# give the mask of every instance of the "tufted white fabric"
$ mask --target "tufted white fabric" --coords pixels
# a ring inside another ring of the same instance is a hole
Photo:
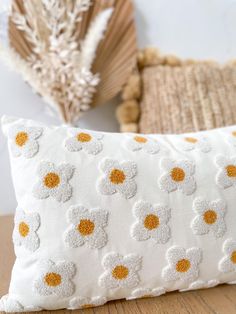
[[[18,204],[14,233],[14,244],[17,258],[13,270],[9,294],[1,299],[0,309],[8,312],[47,309],[51,310],[64,308],[75,309],[101,305],[112,299],[157,296],[171,290],[187,290],[210,287],[217,284],[236,282],[236,230],[235,226],[236,180],[236,149],[235,144],[236,126],[196,133],[177,135],[140,135],[92,132],[88,130],[74,129],[65,126],[57,127],[44,126],[34,121],[4,117],[2,121],[3,131],[8,138],[13,180]],[[35,145],[28,145],[32,139],[31,134],[37,130],[41,130],[33,140]],[[67,149],[72,137],[74,149]],[[22,285],[29,288],[22,291]]]

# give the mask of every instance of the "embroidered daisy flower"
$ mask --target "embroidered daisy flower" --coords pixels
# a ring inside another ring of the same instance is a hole
[[[201,198],[195,198],[193,205],[193,210],[198,214],[193,220],[191,226],[194,234],[201,235],[207,234],[211,231],[217,237],[221,237],[225,234],[226,230],[226,226],[224,218],[226,211],[226,205],[224,201],[219,199],[220,200],[209,201],[205,199]]]
[[[198,277],[199,271],[199,263],[201,262],[202,254],[201,249],[194,247],[187,250],[179,246],[175,246],[168,249],[166,256],[168,262],[168,266],[163,269],[162,274],[164,280],[169,281],[174,281],[178,280],[187,281],[192,281]]]
[[[165,158],[161,160],[161,167],[166,171],[159,180],[159,184],[161,189],[169,193],[178,189],[182,191],[186,195],[190,195],[194,192],[196,188],[196,184],[195,180],[193,176],[195,172],[195,167],[192,161],[188,160],[181,160],[175,161],[171,159]]]
[[[96,307],[104,305],[107,301],[108,300],[104,297],[96,296],[98,297],[91,297],[93,298],[85,297],[77,297],[72,299],[69,304],[69,308],[67,309],[74,310],[81,309],[85,309],[89,308]]]
[[[47,261],[40,261],[38,266],[40,273],[38,277],[35,281],[33,286],[35,293],[44,296],[55,295],[59,297],[67,297],[71,296],[74,292],[74,285],[72,279],[75,275],[76,270],[75,269],[75,265],[71,262],[62,261],[55,263],[49,260]]]
[[[36,251],[39,247],[40,242],[37,233],[36,233],[40,225],[40,218],[39,214],[35,213],[28,213],[26,214],[23,210],[19,209],[17,209],[15,217],[15,225],[13,233],[13,241],[16,246],[23,246],[28,250],[32,252]]]
[[[219,263],[219,270],[224,273],[236,271],[236,241],[233,240],[233,239],[229,239],[225,241],[223,245],[223,252],[225,255],[221,260]]]
[[[22,312],[24,311],[24,307],[22,306],[20,302],[12,298],[11,298],[7,295],[6,295],[2,297],[0,301],[0,311],[3,312],[9,313],[18,312]]]
[[[187,289],[183,289],[179,291],[182,291],[197,290],[201,289],[205,289],[212,288],[220,284],[219,280],[218,280],[212,279],[214,280],[205,281],[199,280],[192,283],[191,283]]]
[[[104,230],[104,228],[107,224],[108,212],[100,209],[95,209],[89,210],[82,206],[76,206],[70,208],[68,212],[68,220],[71,225],[65,233],[64,239],[66,243],[70,247],[75,248],[83,245],[85,242],[89,248],[100,248],[104,246],[107,242],[107,235]]]
[[[9,129],[8,136],[10,140],[10,145],[12,153],[14,157],[24,156],[26,158],[31,158],[37,153],[39,149],[39,145],[37,139],[42,135],[43,131],[43,129],[38,127],[26,127],[22,125],[14,125]]]
[[[130,137],[127,142],[127,148],[132,151],[137,151],[142,150],[150,154],[155,154],[159,152],[160,150],[160,146],[158,142],[147,136],[135,135],[131,137]]]
[[[30,305],[24,307],[20,302],[13,298],[8,296],[9,295],[6,295],[2,297],[0,301],[0,311],[2,312],[11,313],[16,312],[14,313],[24,312],[28,312],[41,311],[42,309],[41,307]]]
[[[130,254],[125,256],[115,253],[108,253],[103,259],[102,265],[106,271],[101,275],[99,279],[99,283],[102,287],[107,288],[113,289],[118,287],[123,288],[125,287],[130,288],[137,286],[139,284],[140,280],[137,272],[141,269],[141,264],[142,258],[135,254]]]
[[[65,141],[65,145],[67,149],[71,152],[75,152],[79,151],[83,149],[84,150],[89,154],[91,154],[95,155],[102,151],[103,147],[101,140],[104,136],[102,134],[90,131],[83,131],[79,129],[71,129],[70,132],[72,136]]]
[[[136,194],[137,188],[134,178],[137,174],[137,167],[136,163],[129,161],[119,163],[118,161],[110,159],[106,159],[101,163],[101,168],[104,172],[105,176],[99,181],[98,188],[101,193],[105,195],[111,195],[117,192],[123,195],[127,199],[132,197]]]
[[[132,291],[131,296],[126,298],[126,300],[130,300],[140,298],[144,298],[157,297],[161,295],[165,294],[166,291],[165,288],[161,287],[159,287],[154,289],[146,288],[139,288]]]
[[[133,212],[137,220],[131,229],[131,235],[135,240],[139,241],[143,241],[151,238],[157,243],[164,244],[169,240],[170,236],[170,228],[167,224],[170,218],[170,210],[167,206],[161,205],[156,205],[152,206],[152,204],[142,201],[138,201],[134,206]]]
[[[236,186],[236,156],[229,158],[222,155],[220,155],[216,157],[216,164],[219,168],[218,172],[216,176],[216,182],[218,185],[220,187],[224,189],[228,188],[232,186]]]
[[[231,132],[227,131],[227,136],[228,142],[234,146],[236,146],[236,130],[233,130],[229,131]]]
[[[39,182],[34,186],[33,193],[36,198],[40,199],[44,199],[50,196],[55,198],[59,202],[66,202],[71,198],[72,194],[72,188],[68,181],[72,178],[74,171],[74,166],[67,164],[62,164],[56,167],[55,164],[50,162],[42,161],[37,169],[37,173],[39,177]]]
[[[177,143],[179,148],[185,151],[197,150],[206,153],[210,151],[211,151],[211,146],[209,141],[207,138],[203,137],[188,135],[184,135],[186,136],[180,136],[178,139]]]

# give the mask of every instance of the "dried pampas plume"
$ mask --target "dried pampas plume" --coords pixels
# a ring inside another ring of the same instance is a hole
[[[55,109],[59,112],[64,121],[71,124],[75,124],[83,112],[111,98],[121,90],[122,86],[131,72],[135,62],[136,40],[134,24],[132,15],[133,9],[129,0],[101,0],[13,0],[12,7],[12,12],[9,18],[9,33],[10,45],[7,49],[0,46],[0,56],[4,57],[5,61],[18,70],[26,81]],[[115,86],[114,77],[117,73],[118,86]],[[122,73],[123,66],[128,68]],[[113,80],[108,76],[113,74]],[[124,61],[124,55],[128,60]],[[119,14],[123,14],[122,19]]]

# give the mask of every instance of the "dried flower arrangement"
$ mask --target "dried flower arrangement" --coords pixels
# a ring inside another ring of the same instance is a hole
[[[133,6],[129,0],[25,0],[12,0],[12,11],[9,17],[9,40],[10,44],[7,48],[0,44],[0,54],[8,64],[21,73],[23,77],[33,88],[38,93],[55,109],[57,109],[63,119],[67,123],[74,124],[83,112],[112,98],[118,93],[129,76],[135,64],[136,54],[136,35],[133,17]]]

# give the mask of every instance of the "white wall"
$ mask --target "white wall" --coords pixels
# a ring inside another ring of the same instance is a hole
[[[136,8],[136,21],[140,46],[154,45],[159,47],[163,52],[174,53],[182,57],[205,58],[214,58],[220,61],[224,61],[230,58],[236,58],[236,38],[235,34],[236,26],[236,0],[134,0]],[[59,124],[59,120],[55,117],[49,116],[46,112],[46,107],[42,99],[38,96],[33,94],[29,86],[24,83],[19,75],[8,71],[6,67],[0,64],[0,116],[6,114],[36,119],[48,123]],[[16,205],[11,179],[5,139],[0,132],[0,214],[14,212]],[[80,123],[80,126],[93,129],[112,131],[118,131],[118,126],[114,115],[115,107],[115,103],[112,103],[87,113]]]
[[[135,0],[136,8],[136,14],[137,26],[139,37],[139,42],[141,46],[145,46],[150,43],[159,46],[163,51],[173,53],[183,57],[204,58],[213,58],[217,60],[224,61],[236,57],[236,37],[235,33],[236,21],[236,0]]]

